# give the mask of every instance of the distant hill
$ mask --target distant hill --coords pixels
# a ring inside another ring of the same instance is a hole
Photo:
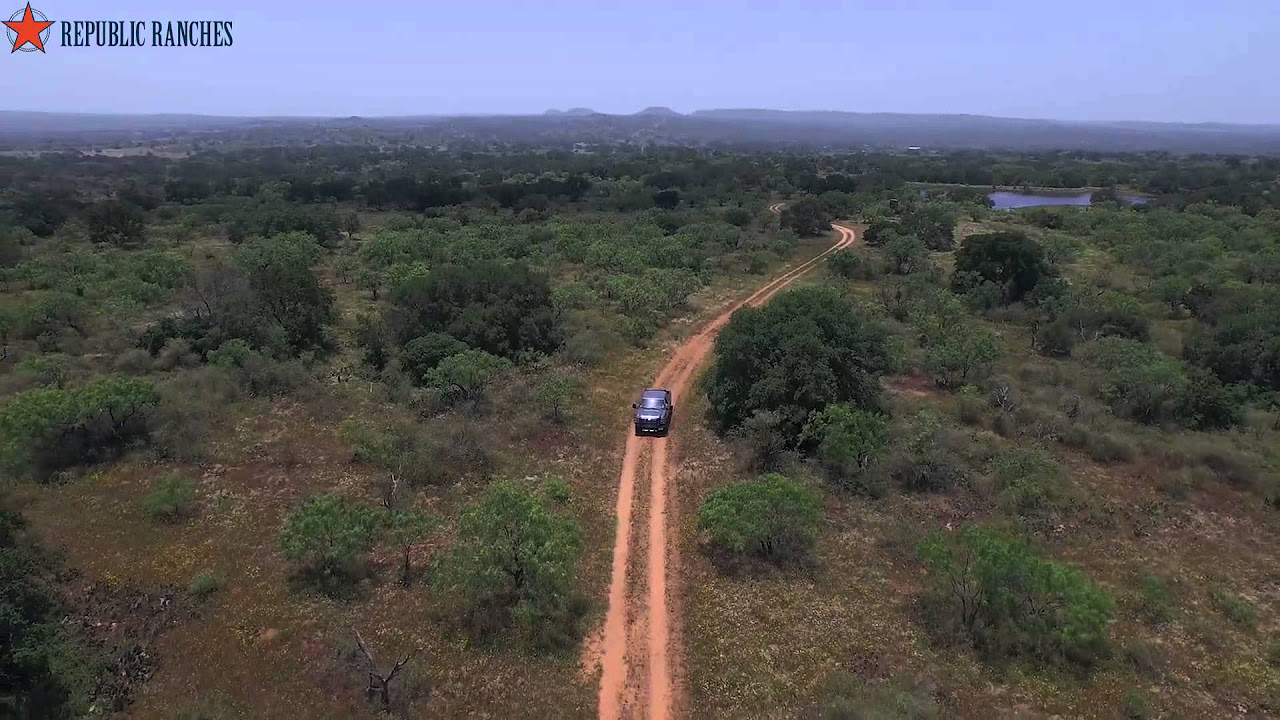
[[[636,115],[649,116],[676,117],[681,117],[681,114],[668,107],[660,106],[651,106],[637,112]]]
[[[394,133],[396,141],[422,144],[503,143],[568,146],[578,142],[853,150],[868,148],[918,147],[942,150],[968,148],[1027,150],[1063,150],[1280,155],[1280,125],[1185,124],[1129,121],[1079,122],[950,114],[861,113],[836,111],[788,111],[764,109],[713,109],[681,114],[665,107],[650,107],[630,115],[601,114],[587,108],[549,110],[540,115],[495,115],[321,118],[255,117],[242,118],[192,115],[103,115],[0,111],[0,143],[16,147],[36,143],[70,146],[85,142],[142,141],[156,137],[178,140],[187,135],[245,145],[322,142],[367,142],[373,134]]]

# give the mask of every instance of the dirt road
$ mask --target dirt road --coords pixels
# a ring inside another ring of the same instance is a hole
[[[671,630],[667,593],[668,565],[677,550],[667,527],[667,478],[675,476],[675,461],[668,448],[681,423],[674,423],[670,437],[653,439],[639,438],[629,431],[620,476],[616,510],[617,521],[608,608],[602,641],[599,719],[614,720],[621,717],[666,720],[673,712],[672,662],[669,653]],[[721,314],[679,347],[651,385],[671,390],[678,410],[694,375],[711,351],[715,336],[739,307],[761,305],[792,282],[816,267],[826,256],[854,244],[859,237],[853,228],[832,224],[839,238],[826,252],[782,274]],[[646,448],[651,448],[649,467],[649,508],[644,598],[628,593],[631,543],[635,528],[632,515],[638,471]],[[637,675],[640,669],[647,669],[647,683]],[[781,213],[782,203],[769,207],[775,213]]]

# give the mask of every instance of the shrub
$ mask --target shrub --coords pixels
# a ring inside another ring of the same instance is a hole
[[[745,308],[735,313],[715,341],[714,362],[707,375],[706,389],[722,431],[738,428],[757,411],[777,412],[779,430],[790,446],[795,444],[810,413],[841,402],[865,409],[879,408],[882,392],[878,375],[892,368],[897,360],[886,329],[860,314],[854,303],[832,288],[807,288],[786,292],[762,308]]]
[[[882,275],[881,269],[870,255],[865,252],[854,250],[842,250],[831,255],[827,261],[828,270],[835,276],[848,280],[870,280]]]
[[[304,367],[296,361],[278,361],[252,349],[244,340],[234,339],[223,343],[208,355],[210,364],[228,370],[241,388],[247,395],[268,397],[285,394],[307,383],[309,377]]]
[[[1123,711],[1124,717],[1130,720],[1147,720],[1154,716],[1147,699],[1135,690],[1130,690],[1125,693]]]
[[[206,597],[218,591],[222,585],[222,580],[217,574],[207,571],[195,575],[190,582],[188,588],[189,593],[197,597]]]
[[[1083,450],[1094,460],[1101,463],[1120,463],[1134,461],[1137,452],[1131,443],[1104,432],[1098,432],[1076,425],[1072,425],[1064,430],[1060,439],[1065,445]]]
[[[279,538],[279,546],[286,558],[298,564],[305,573],[314,573],[323,586],[349,576],[352,562],[370,548],[379,525],[378,516],[372,508],[349,505],[345,499],[335,495],[311,495],[288,515]]]
[[[123,352],[112,362],[113,369],[117,372],[130,375],[143,375],[151,371],[153,367],[153,359],[150,353],[144,349],[134,348]]]
[[[200,357],[193,350],[190,342],[181,338],[171,338],[165,344],[155,358],[155,367],[160,370],[171,370],[178,366],[190,367],[200,363]]]
[[[1054,357],[1067,357],[1071,355],[1077,339],[1077,334],[1065,320],[1060,319],[1049,322],[1042,322],[1037,325],[1034,336],[1034,346],[1038,351],[1047,356]]]
[[[572,499],[572,493],[566,481],[560,477],[551,477],[546,479],[543,486],[542,491],[546,498],[557,504],[568,504]]]
[[[983,425],[989,412],[989,405],[984,399],[978,387],[974,385],[964,385],[956,395],[956,409],[957,415],[962,422],[968,425]]]
[[[752,464],[756,469],[765,471],[775,469],[788,450],[790,443],[784,432],[781,416],[774,411],[757,411],[739,427],[735,434],[742,439],[750,450]]]
[[[171,521],[180,519],[189,513],[196,498],[197,488],[193,481],[178,473],[168,473],[157,478],[152,485],[152,491],[144,498],[143,507],[148,514],[154,517]]]
[[[1155,576],[1145,578],[1138,602],[1138,610],[1144,621],[1155,628],[1167,623],[1172,619],[1176,604],[1175,598],[1165,583]]]
[[[928,569],[930,586],[929,605],[944,627],[957,631],[991,660],[1033,659],[1045,665],[1092,666],[1109,654],[1109,626],[1114,610],[1112,598],[1076,569],[1036,555],[1024,542],[1005,537],[993,528],[969,526],[946,537],[934,533],[920,545],[920,554]]]
[[[734,554],[757,555],[770,559],[780,560],[803,555],[811,549],[816,539],[821,519],[818,501],[805,487],[779,474],[771,473],[752,481],[725,486],[710,493],[699,506],[697,524],[700,530],[707,532],[713,544]]]
[[[465,627],[476,637],[484,640],[512,627],[526,646],[542,649],[563,648],[577,640],[585,604],[574,583],[574,570],[582,550],[580,529],[570,517],[553,510],[528,489],[507,480],[490,486],[479,501],[463,511],[457,543],[439,575],[444,593],[451,598]]]
[[[69,389],[41,387],[11,396],[0,409],[0,463],[13,473],[29,473],[39,477],[76,464],[96,460],[136,438],[145,436],[149,432],[148,416],[159,400],[153,385],[141,380],[126,378],[108,378],[79,388]]]
[[[1154,643],[1142,640],[1132,640],[1124,646],[1124,656],[1133,669],[1142,675],[1153,678],[1160,678],[1167,663],[1166,654],[1162,648]]]
[[[1249,489],[1257,487],[1259,480],[1259,471],[1255,462],[1247,456],[1221,450],[1214,449],[1199,452],[1195,458],[1200,464],[1212,471],[1215,476],[1235,487],[1243,489]]]
[[[859,485],[858,479],[885,450],[888,444],[888,425],[884,416],[845,405],[832,405],[819,412],[814,413],[806,424],[800,438],[801,444],[812,447],[829,478],[836,484],[851,490]]]
[[[429,381],[429,373],[437,367],[444,359],[469,349],[466,344],[445,333],[430,333],[412,340],[405,345],[401,366],[402,370],[408,375],[415,385],[427,385]]]
[[[203,456],[209,426],[226,407],[238,399],[239,391],[229,373],[221,368],[206,366],[170,375],[158,388],[160,401],[153,412],[152,431],[150,435],[152,447],[163,457],[185,461],[198,460]]]
[[[1058,492],[1058,487],[1061,477],[1061,469],[1055,461],[1040,450],[1028,450],[1012,449],[998,456],[994,462],[993,473],[1001,505],[1011,512],[1026,516],[1039,515],[1047,511]]]
[[[1251,630],[1256,627],[1258,620],[1258,611],[1254,606],[1238,595],[1223,588],[1213,588],[1210,592],[1210,600],[1213,607],[1234,624],[1243,628]]]
[[[427,374],[428,383],[439,390],[446,401],[451,403],[466,402],[477,404],[484,398],[485,391],[501,374],[510,368],[510,364],[506,359],[492,355],[482,350],[466,350],[446,358]]]
[[[909,492],[942,492],[962,482],[966,476],[964,462],[945,440],[941,418],[929,411],[921,411],[911,418],[907,425],[904,438],[889,463],[889,475],[898,486]]]

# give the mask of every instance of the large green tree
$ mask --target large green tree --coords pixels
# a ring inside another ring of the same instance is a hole
[[[1050,271],[1043,250],[1035,240],[1021,233],[1013,232],[996,232],[966,237],[955,255],[955,268],[957,276],[964,277],[966,273],[972,273],[983,280],[991,282],[1001,288],[1003,299],[1007,302],[1017,301],[1034,288]]]
[[[803,237],[821,234],[829,230],[830,223],[833,217],[826,203],[815,197],[803,197],[788,204],[781,213],[780,222],[781,227],[791,229],[799,236]]]
[[[116,200],[109,200],[94,205],[89,208],[86,218],[90,239],[95,242],[110,243],[123,246],[137,244],[143,240],[145,231],[142,211],[136,205]]]
[[[512,358],[525,351],[552,352],[561,342],[549,283],[546,277],[519,263],[508,264],[485,261],[462,265],[445,265],[424,276],[410,277],[392,292],[394,305],[389,316],[390,324],[404,343],[432,332],[446,333],[476,348],[495,355]]]
[[[257,316],[264,322],[278,328],[289,347],[296,351],[321,347],[325,344],[324,329],[333,319],[333,294],[321,284],[311,266],[319,259],[319,248],[311,236],[302,232],[292,232],[270,238],[251,241],[241,247],[237,260],[246,277]]]
[[[897,358],[886,329],[862,313],[854,302],[832,288],[804,288],[787,292],[762,308],[745,308],[735,313],[717,338],[706,388],[722,430],[737,428],[756,413],[766,411],[778,414],[778,428],[790,444],[795,444],[810,414],[831,404],[846,403],[862,409],[878,409],[882,398],[879,376],[893,367]]]

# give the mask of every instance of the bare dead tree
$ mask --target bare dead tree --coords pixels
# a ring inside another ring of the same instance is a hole
[[[417,648],[393,665],[389,671],[382,673],[378,671],[376,662],[358,630],[353,629],[358,648],[367,662],[367,672],[368,684],[366,688],[366,698],[368,702],[373,702],[376,695],[379,699],[383,710],[389,709],[391,700],[390,693],[390,685],[395,678],[414,657],[421,652],[421,648]]]
[[[198,318],[210,317],[227,305],[235,302],[244,297],[248,291],[247,279],[237,269],[229,265],[219,263],[200,267],[188,282],[183,293],[183,300],[189,314]]]
[[[400,474],[398,466],[396,470],[390,471],[378,477],[376,484],[380,502],[388,511],[394,511],[399,496],[400,482]]]

